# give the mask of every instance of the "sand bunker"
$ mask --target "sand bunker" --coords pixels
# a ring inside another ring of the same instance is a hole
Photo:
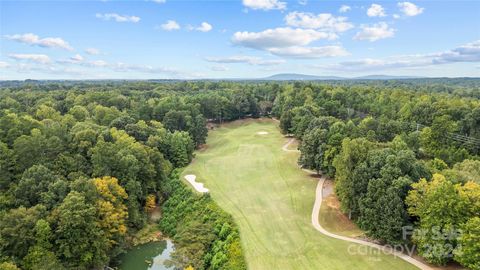
[[[203,183],[196,182],[196,175],[185,175],[184,177],[197,191],[201,193],[205,193],[209,192],[209,189],[205,188]]]
[[[266,135],[269,133],[265,131],[261,131],[256,133],[259,135]]]

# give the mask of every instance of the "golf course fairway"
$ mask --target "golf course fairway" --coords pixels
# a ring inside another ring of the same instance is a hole
[[[196,175],[196,181],[203,183],[209,190],[212,197],[223,209],[232,214],[240,229],[242,245],[245,251],[246,260],[250,270],[307,269],[392,269],[405,270],[418,268],[392,255],[379,254],[378,250],[328,237],[315,230],[311,222],[312,207],[314,203],[317,180],[298,168],[297,163],[298,153],[282,151],[282,147],[287,141],[280,132],[276,121],[268,119],[248,120],[237,121],[223,125],[209,132],[206,148],[197,152],[194,161],[183,172],[181,179],[188,184],[183,175]]]

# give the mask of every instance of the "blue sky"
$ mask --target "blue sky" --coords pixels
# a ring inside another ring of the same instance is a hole
[[[185,1],[166,0],[138,1],[91,1],[0,1],[0,79],[148,79],[171,78],[257,78],[279,73],[298,73],[352,77],[373,74],[432,76],[480,76],[480,1],[345,1],[307,0],[293,1],[271,0]]]

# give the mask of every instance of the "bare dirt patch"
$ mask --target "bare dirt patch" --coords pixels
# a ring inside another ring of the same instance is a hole
[[[323,188],[323,194],[324,198],[325,198],[333,194],[334,194],[334,185],[332,181],[327,179],[328,180],[325,180]]]
[[[325,207],[323,214],[328,215],[328,219],[323,220],[328,221],[326,225],[335,229],[336,232],[345,232],[348,236],[359,237],[363,237],[363,233],[358,229],[357,225],[352,222],[340,209],[340,203],[334,192],[334,183],[330,180],[325,180],[324,183],[322,192],[323,194],[323,203]]]
[[[158,223],[158,222],[160,219],[162,214],[161,212],[161,208],[160,206],[156,206],[149,214],[148,216],[150,221],[155,222],[153,223]]]
[[[208,149],[208,145],[206,143],[204,144],[199,145],[198,149],[195,151],[202,152]]]

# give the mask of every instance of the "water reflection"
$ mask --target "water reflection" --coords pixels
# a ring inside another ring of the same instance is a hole
[[[121,263],[118,269],[121,270],[166,270],[175,269],[172,267],[165,267],[165,261],[170,258],[170,254],[175,249],[173,244],[170,240],[161,241],[148,243],[143,245],[136,246],[121,257]]]

